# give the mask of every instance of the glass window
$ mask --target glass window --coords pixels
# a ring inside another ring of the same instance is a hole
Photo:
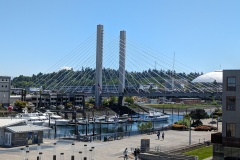
[[[236,77],[227,77],[227,91],[236,91]]]
[[[226,137],[235,137],[236,128],[236,124],[234,123],[226,123]]]
[[[236,97],[226,97],[226,110],[235,110],[236,108]]]

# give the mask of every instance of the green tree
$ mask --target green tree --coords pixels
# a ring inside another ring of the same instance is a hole
[[[142,131],[146,130],[151,129],[153,125],[151,121],[149,121],[145,123],[141,123],[137,125],[138,129],[138,130]]]
[[[213,105],[217,105],[217,101],[216,101],[214,96],[212,96],[212,100],[211,104]]]
[[[102,103],[104,106],[108,106],[109,104],[109,102],[107,98],[104,98]]]
[[[125,102],[127,102],[129,104],[133,104],[134,102],[134,101],[133,97],[125,97]]]
[[[176,122],[174,123],[176,124],[183,125],[187,127],[190,125],[190,118],[183,118],[183,119]]]
[[[94,104],[87,102],[85,104],[85,108],[86,106],[88,110],[89,109],[94,107]]]
[[[30,104],[26,102],[26,106],[28,110],[32,110],[33,109],[31,105]]]
[[[214,80],[213,83],[213,85],[217,86],[218,84],[216,80]]]
[[[15,100],[17,101],[13,104],[18,108],[19,112],[20,111],[27,106],[27,102],[19,100]]]
[[[208,118],[208,116],[207,112],[203,109],[197,109],[192,111],[191,111],[189,115],[192,119],[196,120],[205,119],[203,118]]]
[[[89,97],[88,103],[93,104],[94,106],[95,102],[95,101],[93,97],[91,97],[90,99]]]
[[[67,109],[71,108],[72,106],[73,108],[73,103],[72,102],[68,102],[66,105]]]
[[[0,103],[0,110],[3,110],[4,109],[2,103]]]
[[[62,87],[65,83],[70,81],[73,86],[89,84],[89,85],[93,85],[95,83],[94,80],[94,74],[96,70],[88,67],[77,71],[69,70],[61,70],[61,71],[44,74],[42,73],[34,74],[30,77],[31,76],[25,76],[21,75],[18,77],[13,78],[12,83],[13,86],[17,88],[25,88],[29,86],[34,87],[43,86],[43,88],[47,88],[45,87],[52,88],[56,86],[57,85]],[[135,83],[136,78],[140,80],[138,81],[142,81],[142,79],[138,77],[144,77],[144,82],[146,77],[147,78],[149,82],[153,83],[157,80],[160,83],[165,83],[164,79],[168,78],[168,74],[169,75],[173,74],[171,70],[154,70],[149,69],[141,72],[137,72],[135,71],[130,73],[126,75],[126,79],[128,79],[129,83]],[[103,75],[106,75],[106,83],[111,85],[116,84],[118,83],[118,79],[113,76],[119,74],[117,70],[107,68],[103,68]],[[194,78],[195,78],[199,76],[204,73],[201,73],[178,73],[174,71],[175,78],[180,77],[186,78],[190,83]],[[80,75],[86,75],[84,74],[88,74],[88,76],[85,76],[85,81],[79,82],[81,76],[77,76]],[[62,81],[59,81],[57,77],[61,77]],[[43,81],[37,81],[37,79],[41,79]],[[64,77],[73,77],[71,78],[66,78]],[[152,85],[157,85],[157,83],[156,83]]]
[[[111,96],[109,100],[109,103],[110,105],[118,103],[117,102],[117,97],[113,96]]]

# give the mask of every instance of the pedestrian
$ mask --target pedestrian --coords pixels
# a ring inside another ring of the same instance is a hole
[[[158,131],[157,133],[158,141],[160,136],[160,131]]]
[[[138,147],[137,149],[137,153],[139,156],[140,153],[140,149]]]
[[[134,153],[135,160],[138,160],[138,153],[137,148],[135,148]]]
[[[137,153],[139,157],[140,154],[140,150],[141,149],[137,148]]]
[[[126,148],[123,153],[124,157],[124,160],[127,160],[128,158],[128,152],[127,148]]]
[[[162,136],[163,141],[164,139],[164,137],[165,135],[163,131]]]

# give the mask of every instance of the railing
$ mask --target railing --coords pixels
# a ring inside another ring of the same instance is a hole
[[[141,146],[141,150],[145,150],[147,152],[141,152],[141,155],[140,153],[139,158],[147,160],[196,160],[199,158],[195,156],[190,156],[181,154],[181,152],[170,152],[162,151],[160,144],[159,146],[152,147],[148,147],[144,148]],[[194,144],[196,145],[192,145],[194,149],[198,144]],[[182,148],[183,150],[185,147]],[[190,148],[188,147],[186,147],[186,148]]]
[[[116,132],[110,133],[94,134],[96,135],[90,134],[82,134],[78,135],[72,134],[67,134],[69,135],[63,134],[47,133],[47,132],[43,134],[43,138],[54,139],[67,139],[83,141],[106,141],[117,140],[125,138],[132,136],[144,134],[152,134],[158,132],[156,131],[167,130],[169,129],[169,127],[165,127],[163,128],[158,128],[143,130],[138,131],[134,131]]]

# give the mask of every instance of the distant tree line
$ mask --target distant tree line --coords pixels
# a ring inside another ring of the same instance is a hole
[[[77,71],[69,70],[61,70],[57,72],[48,73],[44,74],[40,72],[36,75],[28,76],[21,75],[12,79],[12,86],[16,88],[38,87],[42,86],[44,88],[54,88],[57,86],[80,86],[91,85],[95,84],[95,69],[89,68],[83,68]],[[183,79],[187,79],[189,82],[204,73],[177,73],[170,70],[165,71],[163,70],[149,69],[141,72],[126,72],[126,84],[136,84],[138,80],[138,82],[150,82],[156,85],[156,80],[160,83],[164,83],[166,79],[170,79],[172,76],[176,79],[180,79],[179,76]],[[103,68],[103,84],[113,85],[114,84],[118,84],[118,70],[106,68]]]

